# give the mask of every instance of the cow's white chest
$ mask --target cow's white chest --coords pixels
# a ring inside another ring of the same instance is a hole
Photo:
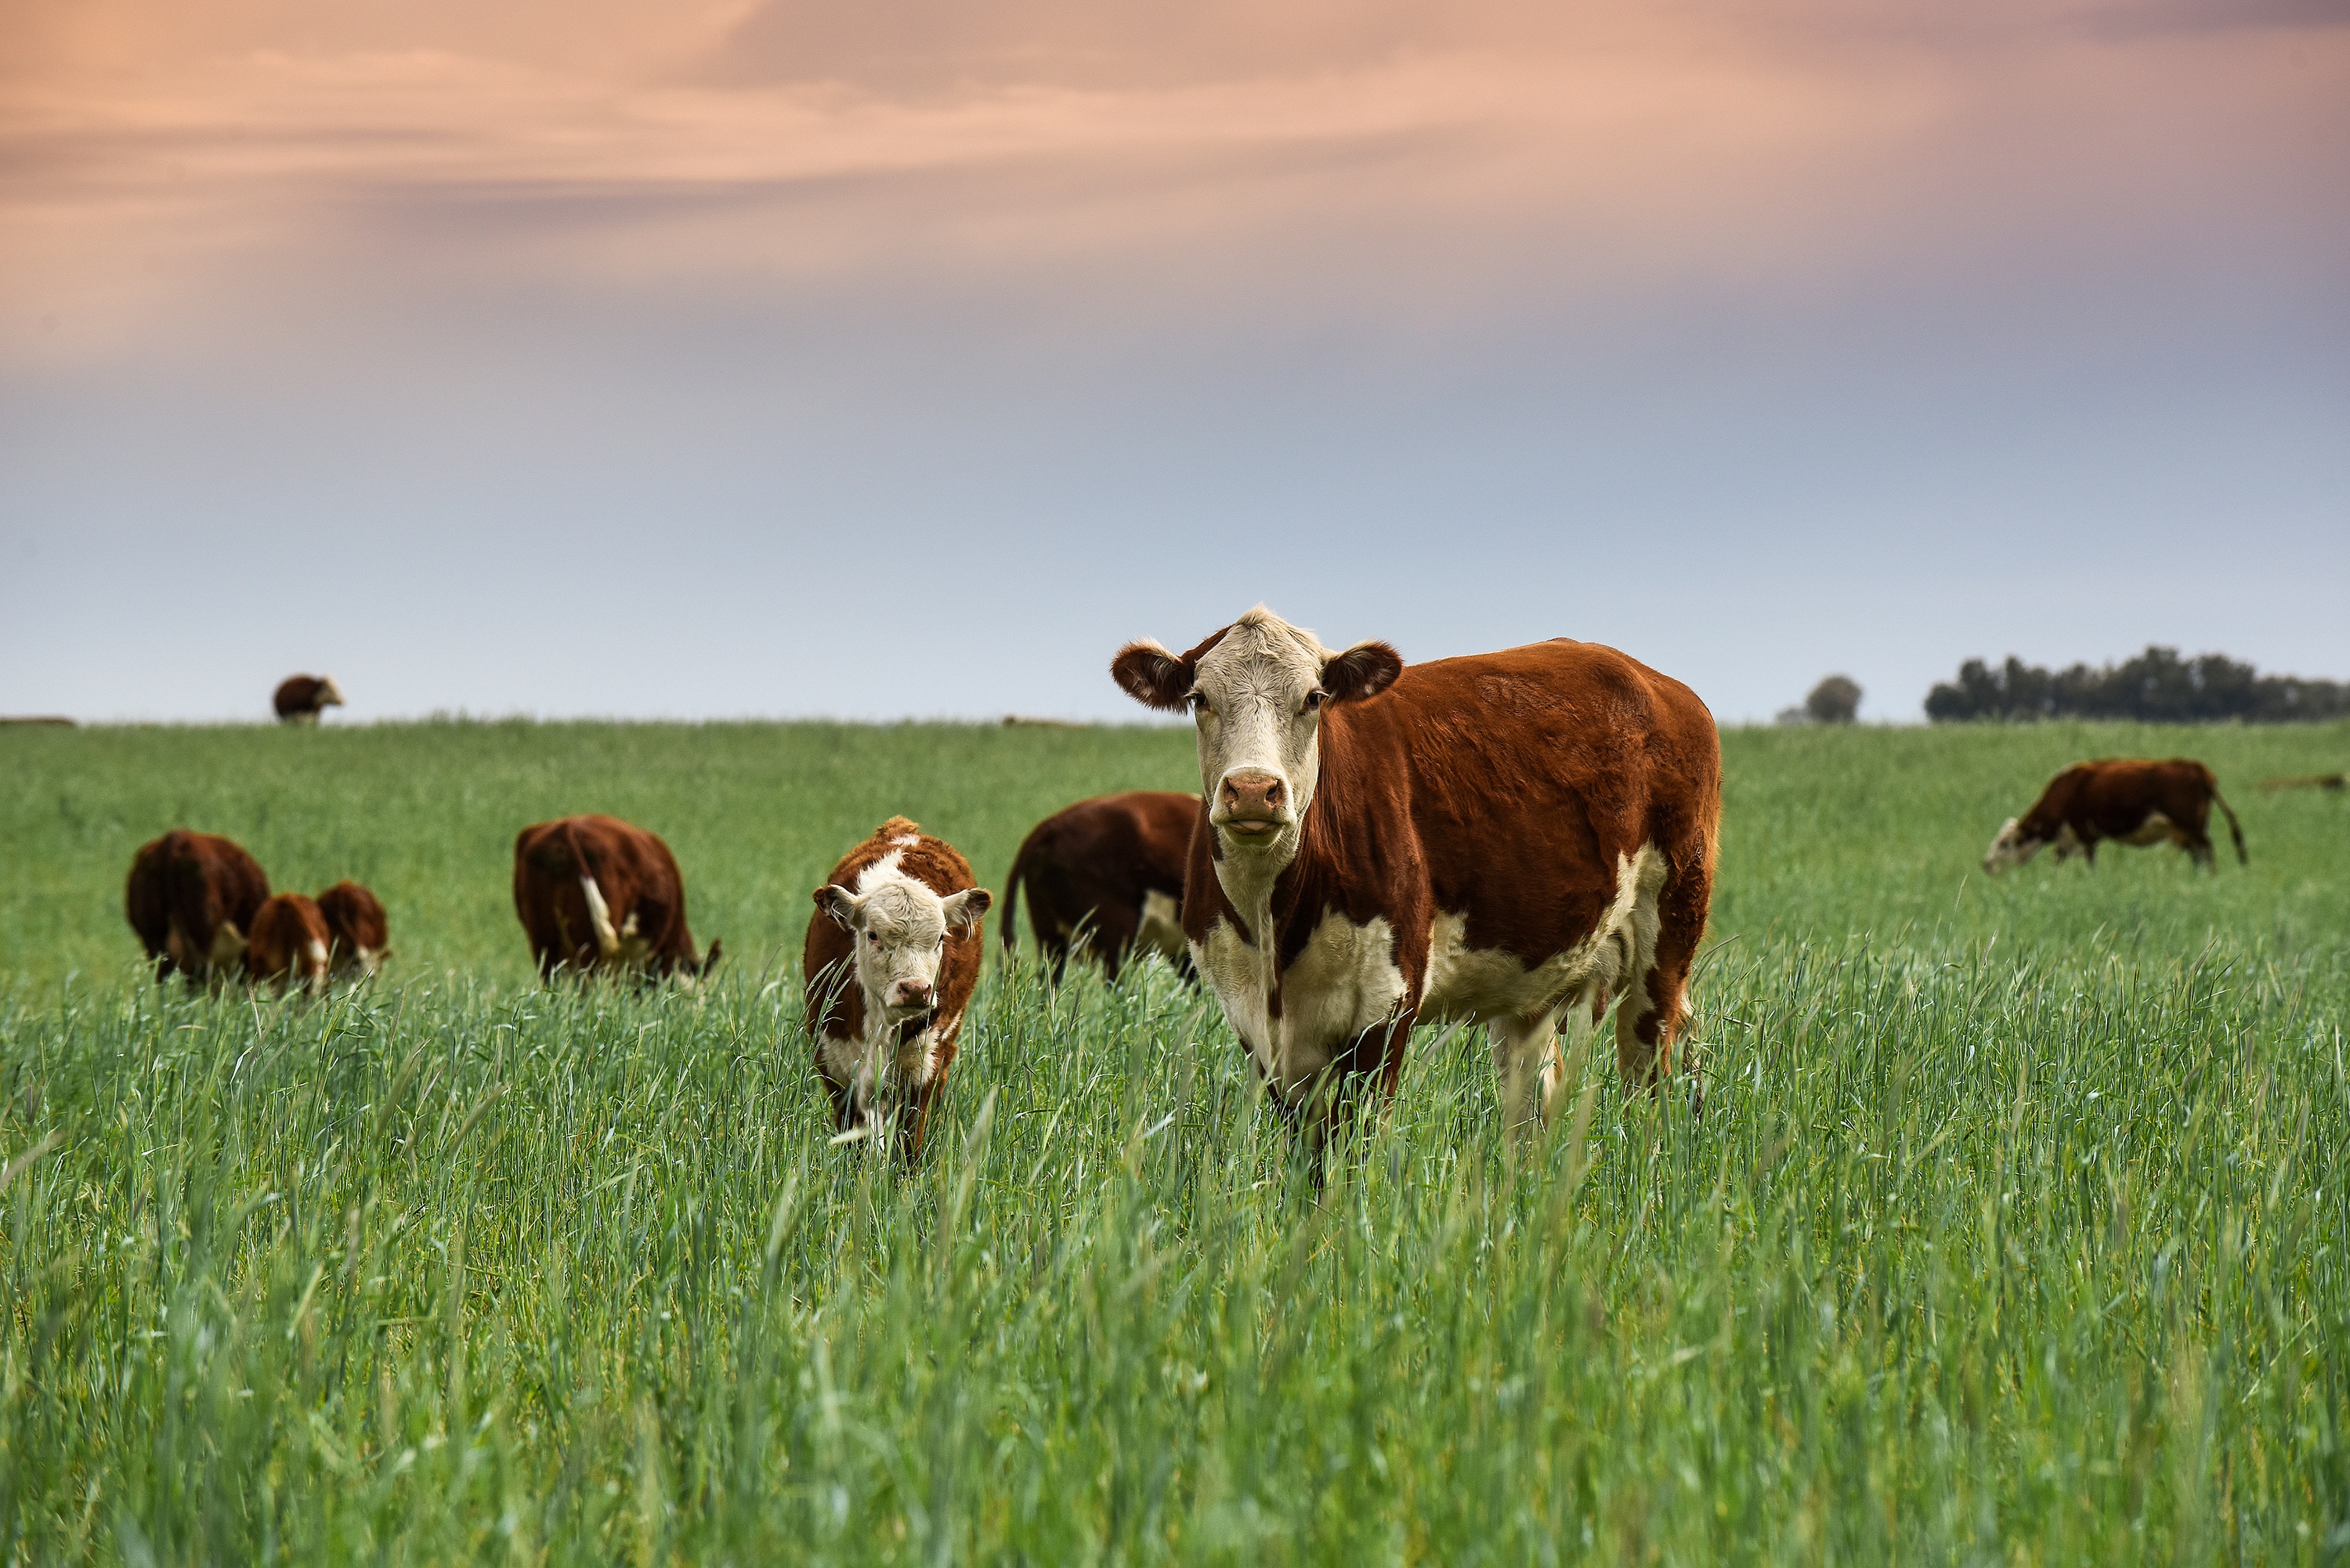
[[[1271,1014],[1272,957],[1268,950],[1245,942],[1230,921],[1220,919],[1211,926],[1204,941],[1191,944],[1193,961],[1223,1007],[1226,1016],[1277,1092],[1287,1097],[1305,1089],[1346,1044],[1390,1020],[1407,998],[1407,981],[1394,959],[1394,930],[1383,917],[1358,925],[1333,911],[1326,914],[1297,957],[1280,976],[1281,1013]]]
[[[863,1036],[844,1038],[827,1033],[821,1037],[820,1051],[826,1071],[836,1079],[851,1085],[854,1102],[860,1109],[875,1103],[878,1090],[895,1092],[929,1084],[936,1075],[940,1044],[956,1034],[962,1014],[934,1015],[929,1024],[910,1040],[898,1044],[896,1025],[869,1026]],[[866,1016],[869,1022],[879,1015],[868,994]]]

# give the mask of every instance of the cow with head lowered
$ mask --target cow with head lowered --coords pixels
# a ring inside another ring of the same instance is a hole
[[[2024,863],[2043,847],[2052,846],[2059,861],[2077,854],[2093,867],[2098,843],[2108,839],[2135,846],[2171,842],[2188,852],[2193,865],[2216,871],[2216,856],[2206,828],[2214,804],[2225,814],[2240,864],[2249,860],[2236,815],[2220,796],[2211,769],[2194,758],[2103,759],[2074,764],[2052,778],[2034,805],[2022,815],[2004,822],[1986,854],[1983,868],[1993,875]]]
[[[273,706],[281,722],[291,724],[317,724],[326,707],[344,705],[345,700],[333,676],[294,675],[282,681],[273,693]]]
[[[993,901],[959,852],[902,816],[893,816],[842,857],[817,889],[804,941],[803,971],[816,1068],[830,1097],[838,1142],[863,1141],[877,1148],[894,1147],[909,1164],[919,1156],[930,1115],[957,1053],[961,1028],[984,959],[983,919]]]
[[[1136,791],[1078,801],[1040,822],[1023,840],[1005,879],[1002,940],[1007,957],[1017,950],[1016,906],[1025,886],[1032,931],[1053,981],[1059,981],[1072,950],[1087,952],[1099,961],[1113,983],[1130,957],[1153,950],[1180,964],[1185,956],[1180,909],[1191,838],[1200,812],[1200,796],[1176,792]]]
[[[1413,1024],[1452,1018],[1486,1026],[1511,1123],[1555,1116],[1562,1072],[1561,1031],[1585,1041],[1616,1001],[1618,1069],[1630,1085],[1651,1087],[1671,1074],[1689,1009],[1685,986],[1709,909],[1720,806],[1720,744],[1711,714],[1690,690],[1609,648],[1566,639],[1409,667],[1388,644],[1367,641],[1337,653],[1260,607],[1179,656],[1153,641],[1132,642],[1112,662],[1117,683],[1149,707],[1193,713],[1203,797],[1181,904],[1191,955],[1273,1094],[1319,1145],[1336,1108],[1370,1075],[1391,1095]]]
[[[255,857],[229,838],[178,828],[138,850],[126,885],[126,915],[161,980],[179,971],[192,984],[215,983],[241,971],[254,919],[271,894],[267,877]]]
[[[586,814],[524,828],[515,843],[514,900],[542,977],[551,983],[558,971],[615,973],[655,980],[673,977],[691,986],[716,965],[722,944],[714,940],[705,955],[697,956],[687,919],[683,879],[669,846],[654,833],[609,816]]]

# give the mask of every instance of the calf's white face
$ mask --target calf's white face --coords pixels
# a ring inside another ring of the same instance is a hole
[[[927,886],[898,870],[891,860],[884,860],[859,876],[858,891],[832,884],[818,891],[817,898],[827,915],[853,937],[855,971],[869,1012],[880,1014],[879,1022],[892,1024],[929,1011],[934,1005],[947,931],[973,927],[991,907],[991,894],[975,888],[942,898]]]
[[[2010,818],[2003,824],[1986,854],[1983,863],[1986,872],[1994,875],[2024,863],[2043,846],[2042,840],[2024,838],[2018,818]]]
[[[1319,785],[1319,723],[1326,706],[1374,696],[1401,673],[1402,659],[1384,643],[1364,643],[1335,656],[1314,637],[1260,607],[1241,618],[1196,656],[1178,659],[1154,641],[1131,644],[1113,661],[1113,675],[1128,693],[1151,707],[1189,710],[1195,717],[1197,750],[1210,818],[1225,856],[1263,857],[1284,865],[1295,855],[1300,826]]]

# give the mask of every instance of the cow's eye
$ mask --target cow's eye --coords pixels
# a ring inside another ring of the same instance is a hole
[[[1194,690],[1186,698],[1187,704],[1194,714],[1203,714],[1209,711],[1208,700],[1202,692]]]
[[[1317,711],[1328,694],[1326,691],[1317,689],[1308,692],[1305,700],[1305,706],[1306,712]]]

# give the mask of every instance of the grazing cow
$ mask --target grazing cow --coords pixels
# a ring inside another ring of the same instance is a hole
[[[388,950],[388,923],[384,908],[373,893],[363,886],[345,879],[319,894],[317,901],[330,933],[330,968],[336,976],[362,978],[375,974]]]
[[[2206,829],[2211,806],[2216,804],[2226,815],[2240,863],[2249,863],[2237,816],[2219,794],[2214,774],[2204,763],[2189,758],[2168,760],[2104,759],[2076,764],[2054,776],[2028,813],[2003,824],[1984,858],[1985,872],[1994,874],[2026,862],[2043,846],[2053,845],[2058,860],[2079,854],[2093,866],[2097,843],[2107,838],[2136,846],[2172,841],[2189,853],[2194,865],[2216,870],[2216,857]]]
[[[1191,842],[1181,913],[1191,956],[1278,1102],[1321,1144],[1338,1105],[1370,1071],[1391,1096],[1411,1026],[1447,1017],[1485,1024],[1512,1125],[1557,1111],[1562,1025],[1581,1045],[1616,997],[1618,1067],[1627,1082],[1648,1087],[1669,1074],[1689,1012],[1685,983],[1708,914],[1720,805],[1720,744],[1711,713],[1688,688],[1607,647],[1566,639],[1409,667],[1388,644],[1366,641],[1337,654],[1260,607],[1179,657],[1150,640],[1128,644],[1111,665],[1117,683],[1148,707],[1194,713],[1204,799]]]
[[[983,919],[993,901],[960,853],[903,817],[893,817],[842,858],[813,897],[816,908],[805,934],[803,966],[816,1064],[831,1098],[839,1139],[897,1144],[909,1164],[918,1158],[928,1116],[953,1061],[966,1009],[983,961]]]
[[[242,960],[254,917],[270,895],[267,877],[256,861],[231,839],[180,828],[143,846],[135,855],[126,890],[126,914],[161,980],[179,971],[193,984],[224,979]]]
[[[542,976],[551,982],[559,967],[582,974],[599,968],[630,971],[652,978],[678,976],[690,982],[707,973],[721,957],[721,943],[713,940],[705,957],[696,958],[688,924],[681,875],[669,848],[658,836],[612,817],[590,815],[563,818],[525,828],[516,836],[513,896]]]
[[[277,687],[274,695],[275,710],[281,722],[291,724],[317,723],[325,707],[344,704],[344,699],[333,678],[296,675],[287,679]]]
[[[1024,881],[1029,898],[1031,929],[1057,982],[1074,942],[1095,952],[1113,982],[1130,950],[1156,950],[1180,964],[1185,956],[1180,909],[1190,845],[1201,804],[1199,795],[1170,792],[1131,792],[1077,802],[1039,823],[1023,841],[1007,877],[1002,919],[1003,944],[1007,955],[1017,950],[1016,909]]]
[[[254,915],[244,956],[247,977],[255,983],[271,982],[280,993],[292,985],[314,992],[325,989],[330,971],[330,929],[317,902],[300,893],[279,893],[267,899]]]

